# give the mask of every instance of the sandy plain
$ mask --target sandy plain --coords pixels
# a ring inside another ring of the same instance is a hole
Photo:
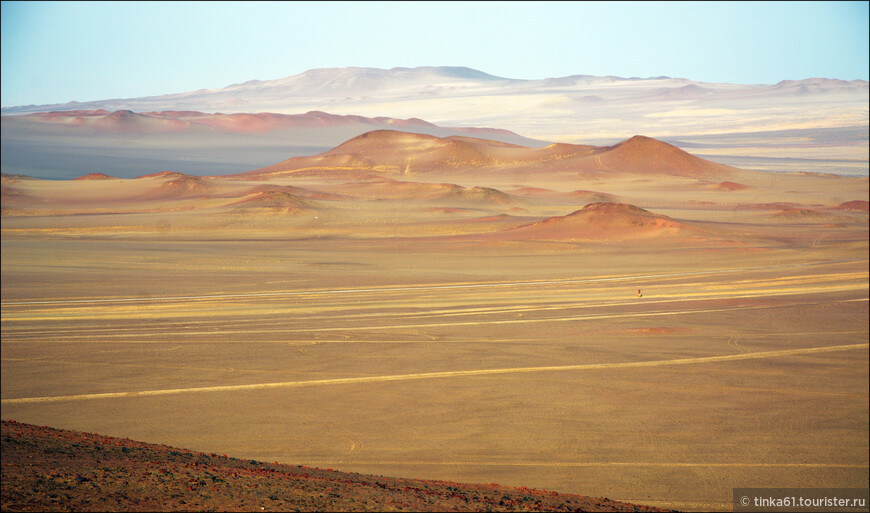
[[[727,170],[727,180],[712,171],[687,176],[633,171],[577,175],[544,172],[533,166],[502,173],[468,171],[388,177],[339,170],[212,178],[167,174],[141,178],[57,181],[4,177],[2,236],[2,417],[8,419],[264,460],[386,475],[534,487],[686,510],[730,510],[733,487],[867,487],[868,478],[868,178]],[[621,223],[605,225],[594,213],[603,208]]]

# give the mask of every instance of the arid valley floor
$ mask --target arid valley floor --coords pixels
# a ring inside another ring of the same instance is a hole
[[[867,487],[868,473],[868,178],[750,171],[710,163],[655,140],[638,136],[608,148],[560,144],[533,149],[461,137],[445,138],[378,130],[318,156],[300,157],[249,173],[208,178],[170,172],[133,179],[42,180],[4,175],[2,232],[2,419],[116,436],[257,460],[393,476],[525,486],[685,510],[730,510],[733,487]]]

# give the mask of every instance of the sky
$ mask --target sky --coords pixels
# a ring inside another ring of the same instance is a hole
[[[223,87],[253,79],[268,80],[299,74],[309,69],[353,66],[383,68],[429,66],[465,66],[506,78],[537,79],[581,74],[632,77],[670,76],[708,82],[767,84],[814,77],[868,80],[868,2],[229,2],[2,2],[0,77],[3,107],[140,97]]]

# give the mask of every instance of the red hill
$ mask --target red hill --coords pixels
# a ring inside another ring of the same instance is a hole
[[[718,190],[729,191],[736,191],[750,189],[751,187],[746,185],[729,181],[725,181],[715,185],[714,188]]]
[[[270,134],[292,140],[300,135],[298,131],[322,130],[318,135],[334,143],[337,137],[363,133],[381,128],[406,130],[426,133],[471,135],[534,144],[542,142],[528,139],[506,130],[483,127],[442,127],[418,118],[400,119],[384,117],[368,117],[356,115],[340,115],[317,111],[310,111],[303,114],[282,114],[270,112],[232,113],[206,113],[193,110],[178,110],[135,112],[128,110],[118,110],[111,113],[105,110],[74,110],[46,112],[17,116],[3,116],[4,130],[45,130],[48,125],[65,126],[63,134],[96,137],[105,134],[145,134],[174,133],[181,137],[220,133],[227,134]],[[311,134],[303,134],[307,139]]]
[[[687,231],[688,227],[666,216],[655,214],[636,206],[619,203],[592,203],[582,209],[565,216],[552,217],[533,224],[506,231],[501,234],[506,240],[618,240],[677,235]]]
[[[648,137],[638,135],[612,146],[603,148],[595,157],[596,163],[608,170],[647,174],[661,174],[696,177],[715,176],[727,176],[734,169],[727,166],[711,162],[692,155],[670,144]]]
[[[184,130],[189,125],[184,121],[179,119],[175,119],[150,116],[135,113],[128,110],[119,110],[105,116],[94,119],[91,126],[96,130],[103,132],[118,133],[146,133],[169,132]]]
[[[533,171],[537,174],[553,173],[564,174],[610,174],[614,173],[657,174],[696,177],[726,177],[738,170],[696,157],[669,144],[647,137],[637,136],[613,146],[604,147],[564,144],[555,144],[542,148],[526,147],[490,140],[458,136],[440,138],[434,136],[385,130],[376,130],[357,136],[326,152],[308,157],[295,157],[274,165],[233,176],[237,178],[256,178],[281,175],[328,176],[338,173],[358,172],[390,177],[414,175],[450,174],[456,172],[492,172]]]
[[[74,180],[113,180],[118,178],[106,174],[100,173],[92,173],[75,178]]]
[[[494,165],[493,161],[482,146],[506,147],[513,146],[493,141],[477,140],[485,143],[468,142],[470,138],[443,138],[427,135],[387,130],[375,130],[353,138],[327,152],[308,157],[296,157],[277,164],[240,175],[245,176],[291,174],[301,171],[320,171],[328,174],[334,170],[355,170],[375,173],[382,176],[400,176],[444,170]]]
[[[833,207],[833,209],[837,210],[860,211],[866,212],[870,210],[870,202],[862,200],[855,200],[842,203],[836,207]]]
[[[181,177],[174,178],[165,182],[161,187],[162,191],[179,195],[198,194],[205,192],[209,188],[207,183],[200,177],[186,175],[182,175]]]
[[[153,200],[172,200],[185,198],[198,197],[205,195],[213,189],[212,184],[208,182],[205,178],[167,171],[138,177],[137,179],[149,178],[156,179],[158,185],[145,193],[142,197]]]

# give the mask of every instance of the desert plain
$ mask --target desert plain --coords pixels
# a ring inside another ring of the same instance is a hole
[[[170,172],[121,179],[96,173],[76,180],[45,180],[4,174],[2,238],[2,418],[262,460],[383,475],[532,487],[684,510],[730,510],[732,487],[868,487],[868,177],[750,171],[712,162],[642,135],[608,146],[557,144],[534,148],[468,137],[442,137],[378,129],[353,138],[334,149],[235,175],[199,176]]]

